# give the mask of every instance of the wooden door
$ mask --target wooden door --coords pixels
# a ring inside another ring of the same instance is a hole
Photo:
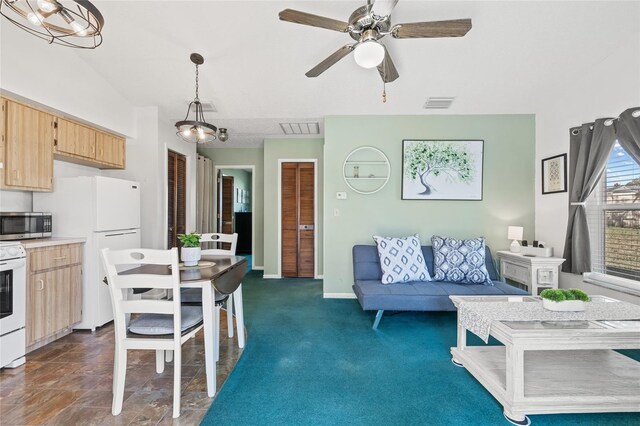
[[[124,167],[124,140],[108,133],[98,132],[96,135],[96,160],[101,162],[120,167]]]
[[[48,290],[47,285],[47,273],[43,272],[29,275],[27,287],[26,330],[26,347],[48,335],[51,331],[47,328],[50,322],[48,318],[50,307],[47,297]]]
[[[74,325],[82,321],[82,265],[76,265],[69,268],[70,272],[69,280],[70,284],[70,292],[69,299],[70,303],[69,320],[69,325]]]
[[[304,163],[283,163],[281,173],[281,197],[282,203],[281,207],[282,217],[281,225],[282,231],[282,276],[287,277],[314,277],[315,247],[314,229],[315,225],[315,197],[314,193],[315,177],[314,163],[302,162]]]
[[[69,326],[71,313],[71,268],[66,267],[47,272],[47,290],[50,294],[48,299],[53,307],[50,320],[51,327],[50,334],[56,333]]]
[[[177,235],[186,233],[186,157],[173,151],[168,151],[168,230],[167,234],[168,238],[167,244],[167,248],[180,247]]]
[[[28,189],[45,190],[52,190],[53,166],[54,119],[51,115],[11,101],[6,101],[6,135],[5,181],[6,185]]]
[[[221,170],[218,173],[218,185],[217,198],[218,214],[217,212],[218,224],[217,229],[219,233],[230,234],[234,233],[233,217],[234,217],[234,176],[223,176]],[[230,243],[222,243],[219,248],[226,250],[230,249]]]
[[[96,131],[90,128],[64,119],[58,118],[57,125],[56,152],[59,152],[92,159],[96,158]]]

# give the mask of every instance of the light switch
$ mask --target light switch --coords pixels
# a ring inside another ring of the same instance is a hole
[[[345,192],[337,192],[336,194],[336,198],[339,199],[347,199],[347,193]]]
[[[339,216],[340,212],[338,208],[334,208],[334,216],[337,216],[335,217]]]

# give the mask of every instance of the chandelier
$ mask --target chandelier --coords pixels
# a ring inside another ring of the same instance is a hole
[[[184,120],[176,122],[175,126],[177,130],[177,135],[187,142],[198,143],[203,144],[213,142],[217,138],[222,142],[226,141],[228,137],[227,129],[223,128],[219,129],[212,124],[206,122],[203,112],[203,108],[199,98],[199,74],[198,67],[204,63],[204,59],[200,54],[194,53],[190,55],[190,60],[196,65],[196,79],[195,77],[196,86],[195,99],[190,103]],[[193,120],[189,120],[189,114],[193,108],[195,115]]]
[[[104,18],[98,10],[90,1],[82,0],[65,1],[49,0],[1,0],[0,7],[0,14],[12,23],[28,33],[45,40],[50,44],[57,44],[70,47],[88,49],[94,49],[102,43],[102,36],[101,31],[104,25]]]

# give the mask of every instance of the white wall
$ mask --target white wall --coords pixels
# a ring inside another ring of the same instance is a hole
[[[5,90],[105,128],[131,137],[135,132],[132,105],[90,66],[83,60],[84,56],[94,54],[93,50],[85,51],[54,45],[49,45],[44,41],[28,35],[14,25],[5,22],[0,27],[0,87]]]
[[[548,104],[539,107],[536,117],[536,223],[536,239],[544,241],[555,250],[555,256],[562,256],[568,216],[568,193],[541,195],[541,159],[563,153],[569,153],[569,128],[603,117],[615,117],[627,108],[640,106],[640,37],[626,39],[614,51],[604,52],[594,52],[594,56],[600,56],[601,60],[591,67],[584,67],[580,64],[576,64],[575,78],[556,88],[549,88],[553,96],[548,96]],[[583,283],[580,276],[562,273],[560,279],[560,287],[581,287],[593,294],[606,294],[640,303],[640,297],[628,296]]]

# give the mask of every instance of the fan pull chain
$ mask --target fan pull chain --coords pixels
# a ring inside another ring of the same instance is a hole
[[[383,81],[383,86],[382,99],[383,103],[386,103],[387,101],[386,86],[386,82]]]

